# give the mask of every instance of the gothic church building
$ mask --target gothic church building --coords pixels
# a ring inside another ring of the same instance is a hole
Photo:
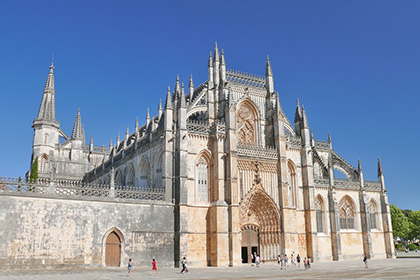
[[[191,75],[187,90],[178,78],[172,91],[169,86],[164,105],[159,103],[157,115],[151,117],[147,111],[146,123],[141,125],[136,121],[134,132],[128,129],[124,137],[108,147],[98,147],[86,142],[79,110],[70,138],[64,133],[55,117],[54,65],[51,65],[38,116],[33,122],[34,136],[32,162],[39,160],[39,177],[57,186],[75,182],[85,187],[128,192],[147,191],[161,195],[159,199],[152,199],[138,195],[136,204],[119,196],[98,201],[91,199],[84,203],[96,217],[87,218],[77,211],[74,201],[65,201],[76,219],[86,219],[92,223],[106,224],[102,230],[93,229],[86,235],[92,244],[91,258],[86,264],[110,265],[112,254],[107,244],[118,244],[118,260],[113,264],[122,265],[130,257],[147,262],[152,255],[168,266],[177,266],[184,255],[192,266],[232,266],[251,261],[251,256],[255,251],[264,260],[275,260],[278,254],[309,256],[314,262],[337,260],[360,259],[363,253],[370,258],[391,258],[394,252],[390,214],[381,164],[378,160],[378,181],[365,181],[360,161],[357,169],[344,160],[333,148],[331,138],[323,142],[314,138],[304,107],[297,102],[293,123],[284,113],[274,86],[272,69],[267,56],[265,77],[228,69],[223,51],[219,52],[217,43],[208,60],[208,80],[195,87]],[[104,219],[104,210],[110,207],[122,217]],[[334,169],[346,174],[346,179],[334,178]],[[158,253],[146,251],[149,245]]]

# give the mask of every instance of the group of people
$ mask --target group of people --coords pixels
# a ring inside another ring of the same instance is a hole
[[[132,267],[133,267],[132,260],[130,257],[128,264],[128,277],[132,276],[131,275]],[[155,259],[152,259],[152,270],[157,276],[157,264]]]
[[[184,258],[183,256],[182,262],[181,260],[182,268],[181,272],[182,274],[186,273],[189,273],[188,267],[188,263],[185,256]],[[158,274],[157,267],[157,263],[155,259],[152,259],[152,271],[155,272],[156,276]],[[130,257],[128,264],[128,278],[129,276],[130,278],[133,265],[132,263],[132,259]]]
[[[300,268],[301,258],[299,254],[298,253],[295,260],[294,255],[295,254],[291,254],[290,259],[290,264],[289,263],[289,258],[286,254],[284,255],[278,255],[277,260],[281,270],[285,270],[291,265],[294,266],[298,265],[298,268]],[[309,255],[306,259],[306,256],[303,261],[305,269],[306,270],[311,268],[311,263]]]

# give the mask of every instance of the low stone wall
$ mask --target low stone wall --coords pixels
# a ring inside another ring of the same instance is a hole
[[[173,205],[160,201],[114,201],[88,197],[84,198],[77,197],[59,198],[46,195],[14,192],[15,193],[0,192],[0,267],[19,267],[26,268],[35,267],[68,265],[77,266],[105,266],[105,243],[108,234],[114,230],[120,233],[122,241],[121,248],[121,265],[125,266],[129,258],[132,258],[135,266],[140,267],[150,266],[152,258],[156,258],[161,266],[173,267],[174,263],[173,229],[174,222]]]

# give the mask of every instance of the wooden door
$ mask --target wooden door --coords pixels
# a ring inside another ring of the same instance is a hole
[[[105,256],[105,260],[106,266],[120,266],[121,247],[121,243],[120,239],[116,233],[115,232],[111,232],[108,236],[106,241]]]

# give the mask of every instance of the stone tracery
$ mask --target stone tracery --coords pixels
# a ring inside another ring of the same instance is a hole
[[[242,104],[238,110],[237,117],[238,137],[238,141],[239,143],[250,144],[255,144],[256,142],[256,126],[255,128],[256,117],[253,111],[248,104]]]

